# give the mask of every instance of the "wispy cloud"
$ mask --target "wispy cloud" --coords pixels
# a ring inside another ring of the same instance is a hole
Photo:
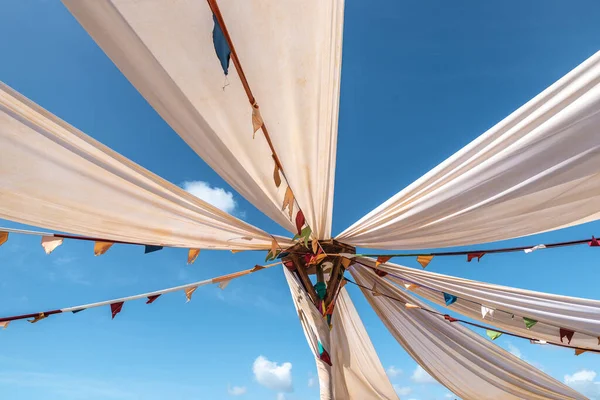
[[[408,387],[402,387],[399,385],[395,384],[393,385],[394,389],[399,396],[406,396],[408,395],[412,392],[412,388]]]
[[[600,381],[596,380],[597,376],[596,371],[583,369],[576,372],[571,375],[565,375],[564,380],[565,384],[569,385],[574,389],[587,396],[592,400],[600,400]]]
[[[247,392],[247,388],[244,386],[232,386],[234,387],[229,386],[228,389],[228,394],[232,396],[240,396],[246,393]]]
[[[417,365],[417,366],[411,377],[411,380],[416,383],[423,384],[434,384],[438,383],[436,380],[419,365]]]
[[[388,367],[388,368],[386,371],[387,375],[391,378],[394,378],[400,376],[403,372],[402,370],[392,365],[393,366]]]

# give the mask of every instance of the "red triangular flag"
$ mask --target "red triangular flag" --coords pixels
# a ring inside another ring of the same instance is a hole
[[[295,219],[298,236],[301,236],[302,232],[302,227],[304,226],[305,222],[305,218],[302,211],[301,210],[297,212],[296,219]]]
[[[323,361],[330,366],[332,366],[332,363],[330,357],[328,353],[324,348],[323,351],[320,355],[319,358]]]
[[[483,252],[477,252],[475,253],[469,253],[467,256],[467,261],[470,262],[475,258],[477,258],[478,262],[483,257],[485,253]]]
[[[146,304],[150,304],[154,302],[159,296],[160,298],[160,294],[156,295],[149,296],[147,301]]]
[[[589,242],[588,243],[590,247],[600,247],[600,242],[593,236],[592,235],[592,240]]]
[[[444,319],[448,320],[450,322],[457,322],[458,320],[448,315],[444,315]]]
[[[124,302],[118,302],[116,303],[110,304],[112,316],[112,319],[114,319],[117,314],[121,312]]]
[[[563,337],[566,337],[568,341],[568,344],[570,344],[575,332],[567,329],[562,328],[561,327],[559,332],[560,334],[561,343],[563,343]]]
[[[388,273],[379,269],[376,269],[375,271],[376,275],[378,275],[380,277],[384,277],[389,274]]]

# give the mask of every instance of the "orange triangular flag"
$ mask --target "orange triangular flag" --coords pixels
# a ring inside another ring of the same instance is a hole
[[[110,248],[114,243],[112,242],[100,241],[96,241],[94,247],[94,255],[97,256],[105,254]]]
[[[276,161],[275,162],[275,166],[274,170],[273,175],[274,182],[277,188],[279,188],[281,184],[281,179],[279,171],[280,171],[279,167]],[[275,158],[273,155],[273,159],[275,160]]]
[[[317,256],[312,257],[309,263],[309,265],[313,265],[318,264],[325,258],[329,255],[322,253],[324,254],[315,255]]]
[[[249,271],[252,273],[260,270],[265,269],[265,267],[260,265],[256,265]]]
[[[49,254],[63,243],[63,238],[53,237],[55,236],[43,236],[42,239],[41,244],[47,254]]]
[[[290,187],[288,186],[286,190],[283,203],[282,210],[283,212],[287,207],[289,210],[289,218],[291,219],[293,214],[294,202],[294,196],[292,191]]]
[[[255,102],[252,106],[252,114],[253,134],[253,138],[255,137],[255,133],[262,127],[264,123],[260,112],[259,107]]]
[[[406,290],[408,290],[412,291],[418,289],[419,287],[418,285],[410,283],[404,283]]]
[[[317,253],[319,246],[318,239],[313,239],[312,242],[312,251],[315,255]]]
[[[379,256],[376,261],[375,265],[375,269],[376,268],[381,264],[387,263],[392,257],[390,256]]]
[[[185,289],[186,299],[187,299],[186,302],[190,302],[192,297],[192,295],[194,292],[198,287],[199,286],[194,286]]]
[[[0,246],[4,244],[8,239],[9,233],[4,231],[0,231]]]
[[[346,269],[351,265],[352,261],[351,259],[344,257],[342,257],[341,262],[342,266]]]
[[[7,328],[10,322],[11,321],[3,321],[5,322],[0,322],[0,328],[5,329]]]
[[[244,251],[245,250],[232,249],[231,252],[232,253],[234,254],[239,253]]]
[[[200,249],[196,249],[190,248],[188,254],[187,264],[193,264],[196,260],[198,256],[200,253]]]
[[[417,262],[425,269],[434,257],[433,255],[419,255],[417,258]]]
[[[577,356],[586,352],[588,350],[582,349],[575,349],[575,355]]]
[[[47,316],[42,312],[43,313],[39,313],[34,319],[30,320],[28,320],[28,322],[33,323],[35,323],[43,319],[47,318]]]
[[[406,303],[405,306],[408,309],[415,309],[420,308],[420,306],[410,303]]]

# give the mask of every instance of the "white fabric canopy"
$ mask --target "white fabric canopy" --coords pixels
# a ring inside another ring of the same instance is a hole
[[[291,231],[296,231],[287,212],[281,211],[286,185],[284,180],[278,190],[273,181],[274,164],[268,144],[260,131],[253,140],[252,110],[234,66],[230,63],[227,87],[212,41],[213,17],[207,1],[144,0],[63,0],[66,6],[123,73],[155,109],[194,150],[201,157],[238,192],[272,219]],[[315,238],[330,239],[336,150],[343,21],[343,1],[256,0],[252,1],[222,0],[218,3],[243,68],[290,184]]]
[[[146,170],[99,143],[17,93],[0,82],[0,148],[2,152],[0,159],[0,218],[59,231],[111,240],[157,245],[196,248],[235,249],[270,249],[272,239],[270,235],[216,208]],[[289,239],[277,238],[282,247],[290,245]]]
[[[332,330],[330,331],[325,320],[311,302],[309,296],[293,274],[285,268],[283,268],[306,338],[316,359],[321,391],[321,400],[339,399],[350,400],[364,400],[373,399],[390,400],[399,399],[387,376],[356,310],[346,290],[342,288],[336,302],[332,320]],[[319,359],[318,340],[331,356],[332,368]]]
[[[386,249],[420,249],[467,245],[508,239],[576,225],[600,218],[598,207],[600,198],[600,51],[465,147],[364,217],[337,237],[340,241],[357,246]]]
[[[377,266],[381,270],[392,273],[404,280],[388,275],[387,278],[401,285],[405,282],[416,284],[422,287],[410,291],[445,307],[444,294],[430,290],[432,289],[459,297],[457,301],[449,307],[451,310],[512,333],[549,342],[560,343],[560,327],[575,332],[570,344],[571,346],[599,350],[600,326],[600,301],[556,295],[508,287],[448,276],[388,263]],[[494,310],[493,316],[482,317],[481,304]],[[534,319],[539,322],[528,330],[524,324],[523,317]],[[359,262],[374,266],[374,260],[359,258]],[[564,344],[568,344],[565,338]]]
[[[443,385],[464,400],[521,399],[536,400],[559,399],[585,399],[586,397],[531,366],[493,343],[459,324],[445,321],[442,317],[417,309],[408,309],[400,302],[381,296],[374,296],[370,290],[361,289],[375,311],[395,338],[423,369]],[[391,283],[376,276],[374,272],[363,267],[355,267],[351,272],[357,283],[372,288],[377,281],[377,292],[429,309],[427,305]]]

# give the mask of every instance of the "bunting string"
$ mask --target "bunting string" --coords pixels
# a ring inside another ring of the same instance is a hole
[[[186,293],[186,298],[191,299],[191,294],[198,287],[230,280],[238,278],[264,269],[273,267],[281,264],[281,262],[264,265],[258,265],[250,269],[245,270],[209,279],[187,284],[131,296],[71,307],[28,314],[3,317],[0,318],[0,327],[5,327],[7,322],[31,318],[35,318],[32,322],[36,322],[51,315],[70,312],[74,313],[93,308],[105,306],[110,306],[113,318],[120,312],[125,302],[141,299],[147,299],[146,303],[150,304],[156,300],[161,295],[178,291],[182,291]]]
[[[563,343],[557,343],[540,340],[530,337],[520,335],[472,322],[453,317],[449,315],[430,309],[421,307],[404,301],[404,300],[373,290],[373,289],[357,283],[348,278],[344,277],[344,280],[361,288],[372,292],[374,296],[381,296],[400,303],[404,305],[406,308],[413,309],[417,309],[439,316],[452,323],[456,322],[482,329],[486,331],[490,331],[513,337],[527,340],[531,343],[541,343],[559,347],[573,349],[580,354],[584,352],[591,352],[600,354],[600,350],[585,348],[570,346]]]

